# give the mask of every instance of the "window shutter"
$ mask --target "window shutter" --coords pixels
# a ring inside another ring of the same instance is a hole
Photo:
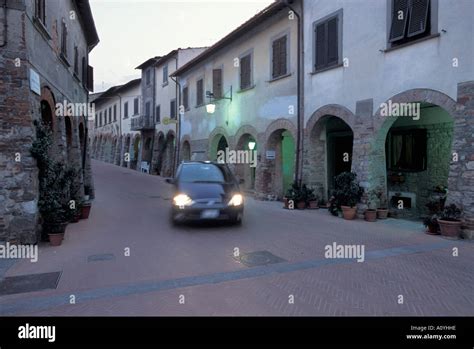
[[[170,117],[173,119],[177,118],[176,117],[176,100],[172,100],[171,102],[170,100]]]
[[[405,35],[407,19],[408,15],[408,10],[409,0],[393,0],[393,8],[391,28],[389,42],[394,42],[398,40],[403,39]],[[402,15],[402,19],[398,19],[400,15]]]
[[[197,105],[199,106],[203,104],[203,80],[201,79],[197,81]]]
[[[415,35],[421,34],[425,32],[427,28],[427,24],[429,8],[429,0],[411,0],[410,9],[410,18],[408,28],[408,37],[417,36]]]
[[[337,64],[339,58],[338,55],[338,18],[336,17],[331,19],[327,23],[327,45],[328,45],[327,65]]]
[[[156,123],[160,123],[161,121],[160,109],[160,105],[158,105],[157,107],[156,105],[156,109],[155,113]]]
[[[188,97],[188,87],[184,87],[183,90],[183,105],[185,110],[187,110],[189,108]]]
[[[279,63],[280,56],[280,52],[279,47],[280,49],[280,44],[279,40],[274,40],[272,46],[272,77],[275,78],[279,76],[280,72],[279,73],[280,61]]]
[[[213,94],[215,98],[221,98],[222,96],[222,69],[214,69],[213,72]]]
[[[279,49],[280,51],[279,64],[280,62],[279,70],[279,74],[280,76],[288,74],[287,73],[287,36],[283,36],[279,41],[280,41],[280,45]]]
[[[315,69],[323,68],[326,64],[326,46],[327,48],[326,39],[326,23],[322,23],[318,25],[317,24],[316,31],[316,56]]]
[[[251,82],[251,78],[250,55],[241,58],[240,64],[241,68],[241,89],[244,89],[250,87]]]
[[[94,90],[94,82],[93,78],[94,74],[93,71],[93,67],[91,66],[87,66],[87,87],[88,91],[93,92]]]

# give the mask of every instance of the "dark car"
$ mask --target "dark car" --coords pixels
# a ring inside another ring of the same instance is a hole
[[[239,225],[242,221],[244,205],[243,200],[243,196],[240,190],[238,182],[227,165],[225,164],[210,162],[197,162],[183,162],[178,168],[176,178],[166,180],[175,186],[175,190],[173,194],[171,217],[173,224],[186,221],[215,220],[227,220]]]

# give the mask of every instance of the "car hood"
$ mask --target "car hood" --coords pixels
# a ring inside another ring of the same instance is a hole
[[[180,182],[177,187],[178,192],[189,196],[193,200],[213,199],[221,201],[230,200],[231,196],[235,190],[234,185],[225,183],[194,183]]]

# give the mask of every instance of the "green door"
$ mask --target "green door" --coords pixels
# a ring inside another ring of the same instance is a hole
[[[282,167],[283,189],[283,194],[285,194],[288,188],[290,188],[293,182],[294,178],[295,156],[295,143],[290,131],[286,131],[282,133]]]

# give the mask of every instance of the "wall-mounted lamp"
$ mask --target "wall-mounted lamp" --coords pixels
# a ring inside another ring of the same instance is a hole
[[[209,102],[210,103],[206,104],[206,109],[207,113],[212,114],[215,112],[215,105],[213,102],[213,100],[218,99],[230,99],[228,100],[232,101],[232,85],[230,88],[230,97],[223,96],[218,98],[215,98],[213,93],[210,91],[206,91],[206,97],[209,98]]]
[[[250,150],[254,150],[255,149],[256,143],[254,141],[250,141],[248,144],[248,146]]]

